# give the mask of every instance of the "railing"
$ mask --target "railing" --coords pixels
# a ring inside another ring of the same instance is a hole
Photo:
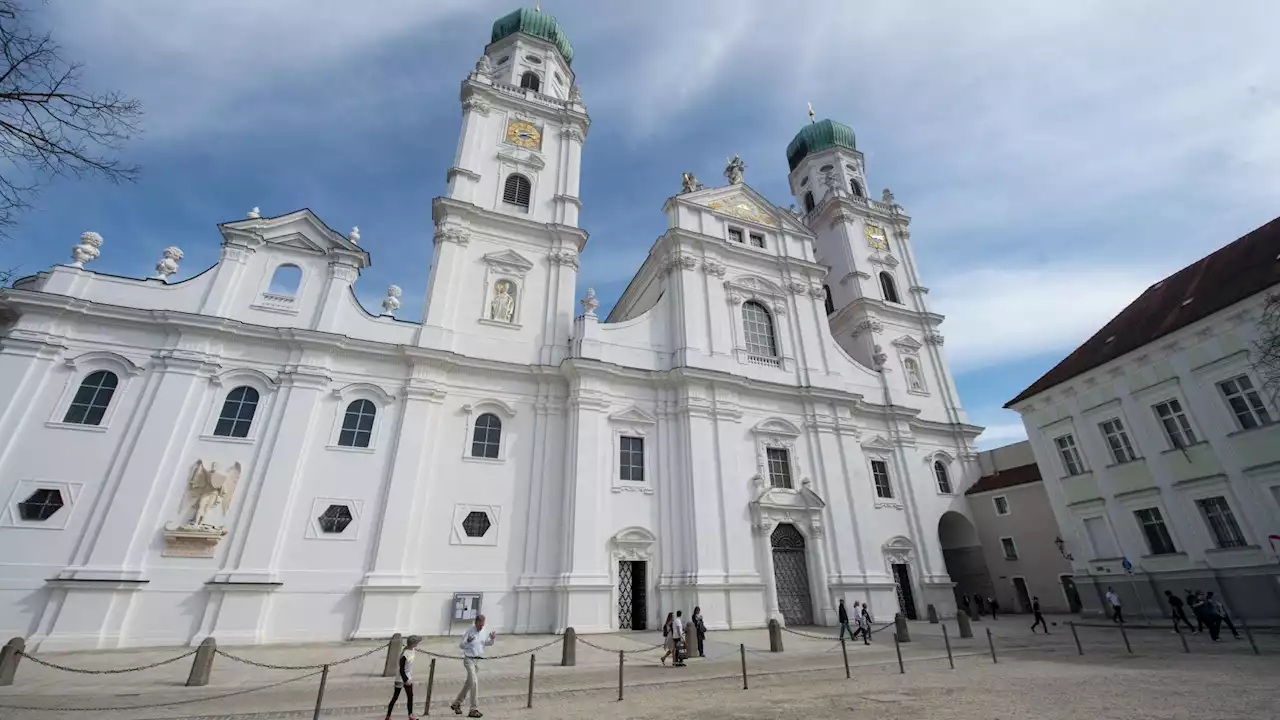
[[[296,296],[269,292],[263,292],[260,298],[260,304],[265,307],[276,309],[291,309],[296,305],[297,301]]]
[[[772,367],[780,369],[782,367],[781,360],[775,357],[768,357],[753,355],[748,355],[747,359],[750,364]]]
[[[570,103],[549,97],[539,92],[530,89],[504,83],[494,82],[492,86],[500,92],[555,108],[562,108],[569,107]]]

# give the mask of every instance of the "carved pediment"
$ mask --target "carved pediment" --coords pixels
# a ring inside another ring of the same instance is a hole
[[[880,435],[876,435],[875,437],[861,444],[864,450],[869,450],[885,452],[891,452],[894,448],[893,444]]]
[[[751,296],[764,296],[784,298],[786,294],[781,286],[769,280],[755,276],[742,276],[730,280],[726,280],[724,284],[727,289],[740,291]]]
[[[631,424],[656,424],[656,419],[636,406],[632,405],[625,409],[617,412],[609,416],[610,421]]]
[[[527,150],[519,150],[512,148],[503,148],[497,154],[497,158],[501,161],[519,167],[526,167],[535,170],[540,170],[545,167],[545,163],[540,154]]]
[[[365,267],[368,263],[368,254],[348,237],[330,228],[311,211],[305,209],[273,217],[252,217],[219,225],[226,243],[232,241],[254,247],[264,244],[311,254],[342,256],[359,267]]]
[[[801,430],[794,423],[782,418],[774,417],[765,419],[756,424],[752,431],[757,434],[778,435],[792,437],[797,437],[801,434]]]
[[[806,480],[799,491],[785,488],[768,488],[752,503],[759,508],[784,511],[795,510],[815,512],[825,508],[826,504],[810,487],[810,483]]]
[[[917,354],[923,344],[911,337],[905,335],[891,342],[892,344],[904,352],[910,354]]]
[[[500,271],[522,276],[533,268],[533,263],[518,253],[512,250],[490,253],[483,256],[483,261],[490,266]]]
[[[730,195],[709,200],[705,205],[716,212],[751,222],[776,227],[778,223],[774,215],[743,193],[735,193]]]

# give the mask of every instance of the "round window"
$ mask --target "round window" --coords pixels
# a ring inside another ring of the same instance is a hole
[[[832,164],[828,164],[820,167],[819,171],[824,173],[832,171],[834,168]]]
[[[509,55],[505,56],[504,56],[498,61],[497,65],[503,65],[505,64],[511,59]]]
[[[847,164],[846,169],[851,172],[856,173],[856,169],[853,165]]]
[[[525,60],[533,64],[537,65],[543,62],[541,58],[533,55],[526,55]]]

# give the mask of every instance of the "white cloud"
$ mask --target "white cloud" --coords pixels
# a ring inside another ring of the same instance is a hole
[[[979,450],[987,450],[1026,440],[1027,436],[1024,425],[1020,422],[988,425],[977,440]]]
[[[942,327],[947,340],[946,351],[954,371],[958,373],[1048,354],[1065,354],[1087,339],[1165,273],[1155,268],[1109,268],[1104,266],[1046,267],[999,268],[991,267],[950,275],[934,285],[931,292],[937,310],[948,317]]]

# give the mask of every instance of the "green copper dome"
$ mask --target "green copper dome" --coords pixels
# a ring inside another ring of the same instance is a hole
[[[786,153],[790,169],[794,170],[805,157],[812,153],[835,147],[842,147],[856,151],[856,139],[853,129],[846,125],[827,119],[806,125],[787,146]]]
[[[491,43],[496,42],[513,34],[522,32],[548,41],[555,45],[567,63],[572,63],[573,48],[554,17],[537,9],[521,8],[495,21],[492,28]]]

